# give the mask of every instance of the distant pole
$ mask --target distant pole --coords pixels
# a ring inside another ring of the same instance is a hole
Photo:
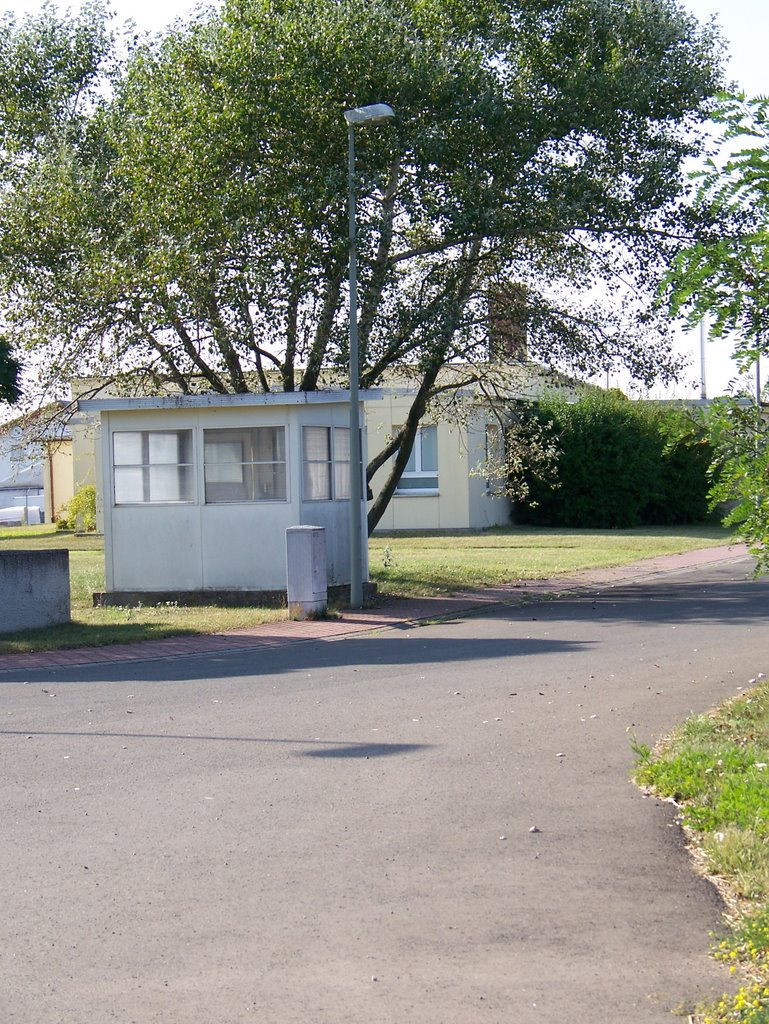
[[[756,404],[760,409],[761,403],[761,373],[760,354],[758,354],[756,360],[755,385],[755,394]]]
[[[706,319],[704,315],[700,321],[700,399],[707,399],[706,378],[706,345],[708,336],[708,332]]]

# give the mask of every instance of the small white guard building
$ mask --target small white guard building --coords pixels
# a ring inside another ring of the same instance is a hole
[[[105,539],[106,597],[108,603],[129,603],[132,597],[165,599],[168,594],[286,591],[286,528],[304,525],[325,527],[329,586],[349,585],[349,395],[348,391],[98,399],[79,402],[81,412],[99,415],[101,423],[100,466],[98,470]],[[359,397],[368,402],[380,396],[367,391]]]

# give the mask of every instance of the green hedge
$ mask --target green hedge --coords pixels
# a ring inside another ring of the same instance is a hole
[[[548,426],[560,452],[557,462],[557,481],[554,487],[532,477],[528,482],[529,497],[525,505],[516,506],[515,521],[535,525],[586,528],[627,528],[646,525],[667,525],[700,522],[708,518],[709,467],[712,455],[703,432],[683,409],[667,407],[655,403],[631,401],[619,392],[594,391],[572,404],[560,399],[541,400],[529,414]]]

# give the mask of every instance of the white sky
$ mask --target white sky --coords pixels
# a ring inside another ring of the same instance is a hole
[[[702,22],[714,16],[728,45],[727,72],[737,86],[752,96],[769,94],[769,75],[767,53],[769,42],[769,0],[682,0],[683,5]],[[121,20],[133,19],[139,29],[151,32],[159,31],[178,18],[185,18],[198,9],[216,6],[216,0],[201,3],[190,0],[113,0],[111,5]],[[723,392],[736,371],[729,357],[729,345],[723,341],[707,345],[705,377],[709,397]],[[679,348],[692,359],[692,368],[687,379],[676,388],[675,395],[682,397],[699,393],[700,367],[699,331],[683,333]],[[39,10],[42,5],[41,0],[5,0],[4,9],[21,16]],[[58,6],[77,8],[78,4],[64,4]]]

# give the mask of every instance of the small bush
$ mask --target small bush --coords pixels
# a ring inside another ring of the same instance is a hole
[[[64,524],[62,528],[73,530],[77,529],[86,532],[94,532],[97,526],[96,511],[96,488],[92,485],[82,485],[61,513],[59,519],[59,524]]]

